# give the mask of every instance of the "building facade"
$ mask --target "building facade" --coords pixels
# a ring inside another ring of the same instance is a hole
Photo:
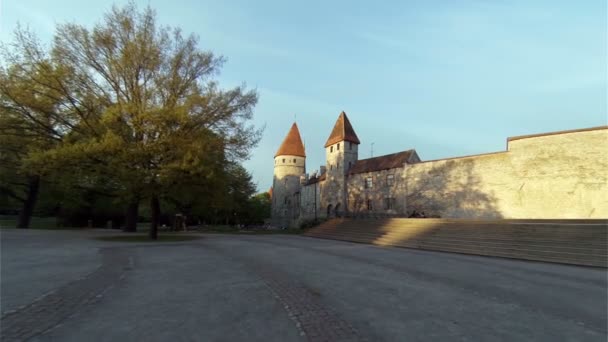
[[[360,141],[346,114],[341,112],[325,144],[326,162],[317,173],[307,174],[305,150],[297,125],[293,124],[274,158],[274,176],[272,192],[272,223],[279,226],[298,225],[300,221],[340,216],[409,216],[415,213],[422,213],[426,216],[453,218],[608,218],[608,126],[508,138],[506,151],[437,160],[422,161],[414,149],[367,159],[358,159]]]

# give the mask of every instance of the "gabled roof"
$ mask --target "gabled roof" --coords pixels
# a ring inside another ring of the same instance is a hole
[[[357,144],[361,144],[353,128],[344,111],[342,111],[339,116],[333,129],[325,145],[327,147],[341,141],[349,141]]]
[[[401,152],[377,157],[366,159],[356,161],[354,165],[350,168],[349,174],[354,174],[378,171],[389,169],[404,167],[402,166],[409,161],[412,156],[416,155],[416,151],[412,149],[405,151]]]
[[[297,156],[306,157],[304,145],[303,145],[299,131],[296,123],[294,123],[288,133],[275,155],[275,157],[281,155],[290,155]]]

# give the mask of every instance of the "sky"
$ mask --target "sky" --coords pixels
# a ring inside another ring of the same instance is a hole
[[[224,89],[244,84],[258,92],[259,100],[254,112],[254,124],[265,129],[263,138],[245,163],[260,191],[266,191],[272,184],[273,156],[295,119],[306,146],[307,172],[311,173],[325,162],[324,145],[340,112],[346,112],[361,142],[359,159],[369,158],[373,143],[373,155],[378,156],[415,148],[422,160],[427,160],[506,150],[506,137],[607,125],[607,5],[605,0],[565,1],[490,0],[478,1],[355,1],[334,1],[148,0],[135,2],[141,7],[149,5],[156,10],[159,22],[199,36],[201,49],[225,56],[227,60],[218,79]],[[114,3],[120,5],[127,1],[37,0],[0,0],[0,41],[9,42],[17,23],[30,28],[45,42],[51,42],[56,23],[75,22],[89,27],[98,22]]]

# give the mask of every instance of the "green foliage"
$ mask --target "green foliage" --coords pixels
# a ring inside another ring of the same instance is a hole
[[[51,48],[45,49],[31,32],[18,28],[13,45],[2,47],[3,66],[0,70],[0,108],[3,114],[0,126],[2,168],[0,174],[9,184],[1,183],[2,194],[0,202],[10,204],[8,197],[19,197],[16,186],[24,177],[35,175],[51,185],[44,196],[46,211],[52,206],[47,197],[48,193],[54,193],[60,210],[108,217],[117,215],[116,206],[123,207],[134,200],[161,199],[176,211],[214,217],[233,222],[244,216],[255,188],[248,173],[240,165],[260,139],[261,131],[249,124],[258,95],[244,86],[222,91],[215,79],[225,59],[198,48],[198,37],[183,35],[180,29],[159,26],[154,11],[149,8],[140,11],[131,3],[123,7],[113,7],[93,29],[74,23],[58,25]]]

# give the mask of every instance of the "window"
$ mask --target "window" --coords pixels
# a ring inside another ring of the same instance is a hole
[[[384,198],[384,209],[386,210],[390,210],[394,209],[395,205],[395,198],[393,198],[387,197],[389,198]]]
[[[330,170],[333,170],[333,165],[330,165]]]
[[[365,188],[369,189],[373,187],[373,182],[372,177],[367,177],[365,180]]]
[[[368,199],[367,202],[367,210],[369,211],[373,210],[373,201],[370,199]]]
[[[349,141],[349,150],[352,150],[352,142]]]
[[[282,162],[285,163],[285,159],[282,159]]]
[[[350,170],[352,162],[349,161],[349,166],[348,166]]]
[[[294,157],[293,162],[294,163],[296,163],[296,159]]]
[[[340,143],[338,143],[337,145],[337,149],[339,152],[340,148]]]
[[[333,146],[330,146],[330,153],[333,152]]]
[[[388,176],[387,174],[386,182],[387,186],[392,186],[394,183],[394,176],[393,174],[389,174]]]

